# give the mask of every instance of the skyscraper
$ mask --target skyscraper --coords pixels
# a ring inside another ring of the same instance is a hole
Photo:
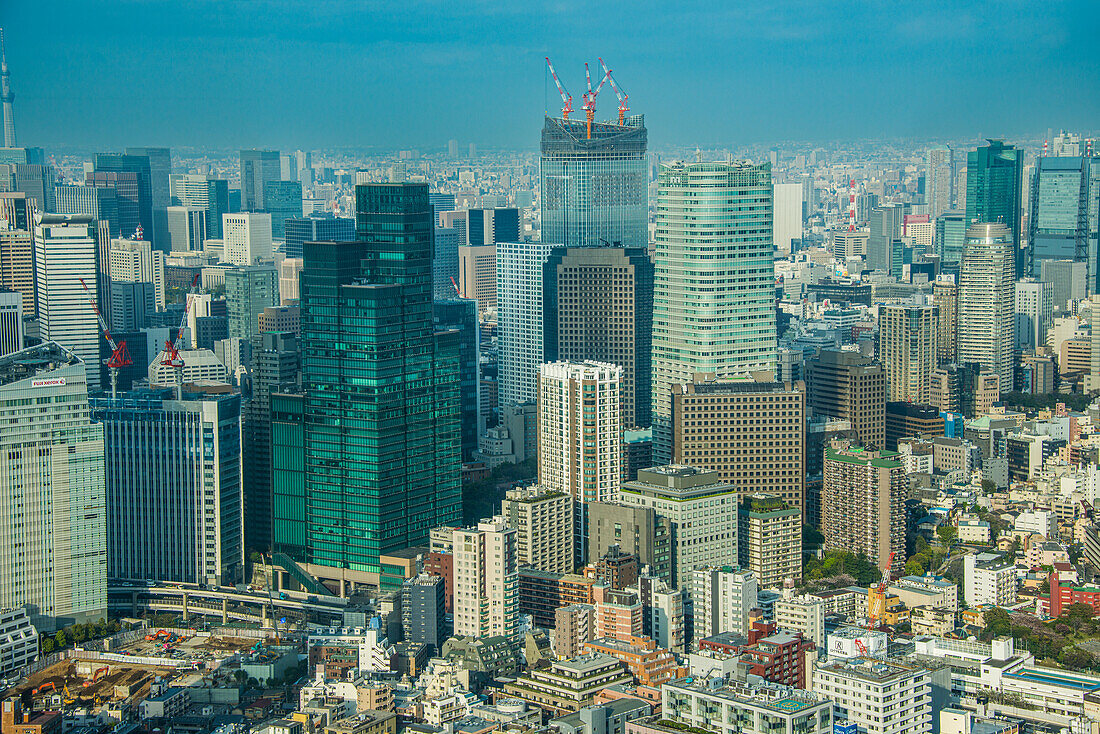
[[[817,357],[806,362],[807,404],[814,414],[847,420],[865,446],[876,448],[885,446],[885,419],[886,381],[884,368],[865,356],[852,352],[822,349]]]
[[[28,198],[20,193],[0,193],[0,290],[18,291],[22,295],[23,309],[30,315],[36,315],[35,271],[34,266],[33,209]]]
[[[622,126],[609,123],[594,123],[588,136],[585,121],[546,117],[541,142],[541,242],[572,247],[619,243],[628,247],[646,247],[648,243],[648,185],[646,155],[647,135],[643,115],[626,118]]]
[[[773,244],[775,251],[785,254],[792,252],[792,240],[801,240],[802,236],[803,208],[803,185],[799,183],[776,183],[774,187],[774,215]]]
[[[138,239],[111,239],[108,251],[107,275],[110,281],[137,282],[151,283],[154,287],[156,308],[162,311],[166,305],[164,262],[164,253],[153,246],[151,242]],[[110,282],[105,291],[110,294]]]
[[[140,224],[145,234],[160,249],[167,250],[167,241],[162,246],[156,240],[156,225],[153,215],[152,175],[150,158],[145,155],[111,154],[96,154],[93,171],[86,174],[86,185],[103,186],[116,188],[118,201],[120,236],[132,236]]]
[[[822,499],[823,529],[826,549],[836,549],[864,555],[881,568],[885,568],[892,553],[894,564],[905,564],[906,495],[905,468],[895,452],[854,447],[843,441],[835,441],[825,449],[824,479]]]
[[[464,244],[468,246],[476,246],[492,244],[500,242],[520,242],[520,224],[519,211],[515,208],[498,208],[492,209],[476,208],[466,210],[466,240]]]
[[[947,145],[938,145],[928,149],[926,156],[926,201],[928,205],[928,214],[933,221],[941,214],[952,208],[953,198],[953,152]]]
[[[241,503],[240,395],[234,394],[209,394],[186,392],[178,400],[174,390],[160,388],[120,394],[116,399],[106,396],[91,398],[92,417],[104,426],[106,465],[108,575],[114,579],[173,581],[204,584],[234,584],[244,580]]]
[[[258,319],[267,307],[279,305],[278,272],[272,264],[240,267],[225,271],[225,287],[229,337],[243,339],[250,342],[259,331]]]
[[[509,528],[503,516],[483,520],[474,527],[453,530],[455,607],[454,612],[454,635],[477,637],[504,636],[514,643],[520,641],[519,612],[519,575],[516,530]]]
[[[82,279],[92,293],[97,293],[97,235],[95,221],[90,215],[40,214],[36,215],[34,242],[35,289],[41,336],[43,340],[55,342],[76,354],[86,367],[86,385],[91,392],[100,388],[100,332],[81,283]]]
[[[1037,277],[1041,275],[1043,260],[1071,260],[1088,263],[1088,293],[1100,292],[1100,275],[1098,261],[1100,240],[1100,157],[1044,157],[1038,158],[1031,186],[1029,226],[1030,274]]]
[[[937,365],[939,329],[939,314],[937,306],[905,305],[881,305],[879,309],[879,360],[885,369],[887,400],[924,404],[928,403],[931,374]]]
[[[89,214],[98,220],[108,222],[110,236],[114,238],[121,237],[117,196],[117,190],[113,188],[83,185],[56,185],[54,189],[54,207],[56,213],[69,214]]]
[[[485,427],[485,420],[481,412],[479,352],[480,339],[477,303],[471,299],[453,298],[433,301],[433,315],[436,331],[458,331],[460,362],[460,389],[461,403],[460,424],[463,461],[473,461],[478,447],[478,437]]]
[[[0,357],[22,349],[24,345],[23,302],[22,295],[17,291],[4,290],[0,289]]]
[[[170,205],[204,209],[206,213],[206,235],[214,240],[223,238],[222,225],[222,215],[229,212],[228,182],[223,179],[213,179],[203,175],[187,174],[171,174],[170,179]]]
[[[712,373],[720,379],[757,371],[775,371],[777,356],[774,266],[772,243],[772,181],[768,164],[732,163],[678,163],[661,168],[658,184],[654,294],[652,381],[654,460],[667,463],[671,456],[671,386],[690,383],[695,373]]]
[[[265,184],[269,181],[279,181],[281,176],[281,163],[278,151],[249,149],[240,151],[241,211],[263,211],[265,207]]]
[[[506,405],[535,400],[538,392],[538,369],[545,361],[543,296],[544,292],[543,269],[553,245],[544,242],[499,243],[496,250],[496,264],[497,286],[496,291],[499,350],[499,404]]]
[[[169,206],[167,210],[167,224],[169,233],[170,251],[175,252],[203,252],[203,242],[207,239],[207,210],[203,208],[179,206]]]
[[[280,463],[276,464],[277,519],[283,502],[297,519],[293,524],[277,522],[275,545],[308,564],[311,572],[356,583],[379,583],[379,555],[425,541],[431,528],[454,523],[461,513],[458,347],[456,332],[434,333],[431,307],[432,213],[425,184],[404,184],[368,184],[356,186],[357,242],[307,242],[301,279],[303,380],[303,413],[304,482],[288,477],[280,484]],[[272,404],[281,431],[277,440],[293,443],[293,404]]]
[[[1052,324],[1053,314],[1053,283],[1039,281],[1033,278],[1026,278],[1015,282],[1015,337],[1014,344],[1017,351],[1028,349],[1034,350],[1038,346],[1046,346],[1047,331]]]
[[[0,27],[0,99],[3,109],[4,135],[4,147],[9,148],[17,147],[17,140],[14,116],[14,94],[11,89],[10,74],[6,59],[6,49],[4,44],[3,29]]]
[[[903,204],[893,203],[880,206],[873,209],[870,215],[870,232],[866,247],[867,268],[885,272],[900,278],[904,257],[904,248],[901,240],[903,219],[909,207]]]
[[[1002,223],[1009,228],[1012,238],[1011,258],[1014,276],[1021,277],[1027,274],[1027,264],[1024,251],[1020,249],[1022,238],[1020,230],[1021,220],[1021,190],[1023,174],[1023,152],[1012,145],[1006,145],[1001,140],[989,140],[988,145],[969,152],[967,158],[966,191],[966,222],[968,227],[976,222],[989,223]]]
[[[644,249],[614,247],[557,248],[552,250],[544,267],[544,357],[547,362],[592,360],[615,364],[622,368],[622,423],[625,428],[651,425],[651,359],[653,266]]]
[[[355,238],[355,220],[350,217],[338,217],[330,212],[315,212],[303,217],[300,213],[284,221],[284,252],[287,258],[301,258],[305,241],[347,241]]]
[[[933,283],[933,302],[937,309],[937,365],[955,363],[958,359],[957,337],[958,333],[958,287],[955,275],[941,274]]]
[[[935,218],[934,248],[941,259],[941,265],[944,270],[957,273],[962,263],[967,225],[965,211],[950,210],[942,213]]]
[[[277,180],[264,182],[264,211],[271,215],[272,227],[272,236],[277,239],[285,239],[285,220],[302,216],[302,185],[296,181]]]
[[[1011,390],[1013,385],[1014,313],[1015,284],[1013,255],[1014,237],[1008,224],[999,223],[974,223],[967,231],[965,255],[960,275],[958,341],[959,359],[961,363],[978,363],[985,369],[998,375],[1002,393]]]
[[[49,632],[70,624],[96,621],[106,616],[106,580],[107,560],[103,425],[91,421],[84,361],[56,343],[49,341],[0,358],[0,419],[6,427],[0,434],[0,446],[6,467],[0,474],[0,506],[5,507],[5,530],[0,539],[0,609],[26,605],[38,632]],[[98,378],[98,363],[89,366]]]
[[[150,186],[150,198],[153,220],[152,240],[157,249],[168,251],[169,245],[166,208],[171,204],[170,190],[171,160],[170,148],[161,147],[127,147],[124,153],[129,156],[142,156],[147,158],[149,162]]]
[[[248,266],[261,261],[270,261],[273,257],[271,215],[267,213],[249,212],[242,212],[223,215],[223,232],[224,248],[223,261],[237,265]]]

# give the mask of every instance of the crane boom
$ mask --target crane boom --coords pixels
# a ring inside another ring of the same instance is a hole
[[[112,398],[117,397],[117,381],[119,368],[133,364],[125,340],[117,344],[110,331],[108,325],[99,308],[91,291],[83,279],[78,279],[87,296],[88,300],[94,311],[104,336],[111,350],[111,356],[105,361],[109,371],[112,387]]]
[[[177,372],[177,396],[182,394],[182,371],[185,363],[179,353],[179,348],[182,343],[183,332],[187,324],[187,319],[191,303],[191,296],[196,293],[197,285],[201,274],[196,274],[192,281],[191,287],[185,297],[185,302],[181,320],[175,340],[166,340],[164,351],[164,357],[161,361],[162,365],[171,367]]]
[[[592,89],[590,72],[588,63],[586,61],[585,66],[587,90],[583,96],[584,101],[583,108],[585,110],[587,123],[587,138],[591,139],[592,127],[594,119],[595,107],[595,101],[607,78],[606,73],[595,90]]]
[[[562,112],[562,116],[564,120],[569,120],[569,114],[573,111],[572,102],[572,98],[565,89],[558,77],[549,57],[544,57],[548,66],[553,79],[561,97],[563,103]]]
[[[611,71],[604,62],[602,58],[598,58],[600,63],[605,72],[606,79],[610,82],[612,88],[615,92],[619,101],[618,118],[619,127],[623,125],[626,112],[630,109],[627,105],[628,100],[628,96],[620,90],[613,77]]]

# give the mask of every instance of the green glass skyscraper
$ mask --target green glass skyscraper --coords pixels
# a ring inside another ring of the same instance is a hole
[[[318,577],[373,584],[385,570],[378,561],[381,554],[427,541],[429,528],[458,521],[461,514],[459,345],[457,331],[434,331],[431,287],[433,243],[433,216],[425,184],[371,184],[356,186],[356,242],[305,242],[301,281],[302,403],[304,474],[300,498],[291,497],[296,486],[278,475],[289,462],[276,462],[276,549],[289,555]],[[302,517],[302,523],[282,523],[281,518]]]
[[[966,221],[968,226],[976,222],[989,223],[1002,222],[1011,229],[1013,237],[1014,266],[1016,277],[1022,277],[1027,274],[1027,263],[1024,252],[1020,249],[1021,237],[1020,229],[1021,217],[1020,207],[1023,165],[1023,151],[1000,140],[988,140],[989,145],[969,152],[967,159],[966,198]]]

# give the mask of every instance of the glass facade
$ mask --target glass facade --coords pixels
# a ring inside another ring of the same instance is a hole
[[[1031,185],[1031,213],[1029,220],[1030,267],[1032,275],[1041,275],[1043,260],[1070,260],[1087,263],[1088,294],[1095,293],[1100,282],[1100,275],[1097,271],[1098,227],[1100,220],[1100,158],[1088,157],[1044,157],[1038,159]]]
[[[607,123],[595,123],[592,127],[592,138],[587,138],[586,121],[546,118],[541,140],[541,238],[543,242],[574,247],[618,243],[628,247],[646,247],[648,243],[648,187],[646,153],[647,135],[643,116],[628,117],[623,126]]]
[[[941,260],[941,266],[944,271],[958,273],[962,262],[967,225],[965,212],[959,211],[947,211],[937,217],[935,221],[935,249]]]
[[[472,461],[478,448],[478,437],[482,427],[480,407],[479,354],[479,328],[477,302],[471,299],[452,298],[433,302],[435,328],[439,331],[453,330],[458,332],[460,359],[461,416],[460,421],[462,454],[465,461]]]
[[[315,213],[305,217],[296,215],[284,221],[284,253],[287,258],[301,258],[303,254],[303,244],[307,241],[347,241],[355,238],[355,220],[349,217],[337,217],[330,213]]]
[[[229,337],[250,340],[259,332],[258,319],[266,307],[279,305],[278,271],[273,266],[263,265],[241,267],[225,271],[225,290]]]
[[[301,276],[304,485],[301,496],[305,521],[299,547],[280,525],[278,504],[296,501],[296,494],[276,478],[276,547],[302,562],[379,574],[379,554],[426,542],[430,528],[459,521],[461,510],[459,345],[457,332],[434,333],[430,277],[433,245],[432,211],[424,184],[373,184],[356,186],[357,242],[306,242]],[[287,434],[275,441],[292,440],[291,432],[274,414],[275,430]],[[279,411],[279,401],[273,399],[273,413]]]
[[[732,163],[680,163],[664,167],[659,175],[653,309],[652,408],[655,462],[666,463],[671,459],[671,387],[691,381],[694,373],[703,372],[729,377],[760,370],[775,372],[777,356],[774,259],[772,242],[773,196],[770,164]]]
[[[966,195],[966,221],[969,225],[975,222],[989,223],[1002,222],[1011,229],[1013,236],[1013,260],[1015,273],[1019,278],[1026,274],[1027,268],[1024,251],[1020,249],[1021,238],[1020,227],[1020,204],[1023,164],[1023,152],[1012,145],[1005,145],[1003,141],[990,140],[988,145],[969,152],[967,160]]]

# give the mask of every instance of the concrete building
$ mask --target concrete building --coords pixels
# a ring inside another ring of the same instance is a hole
[[[279,151],[249,149],[240,151],[240,174],[241,196],[240,208],[242,212],[262,211],[265,207],[265,184],[270,181],[279,181],[281,176],[281,164]]]
[[[807,361],[807,405],[815,414],[848,420],[861,441],[870,448],[881,448],[885,446],[885,423],[886,377],[884,368],[859,353],[823,349],[816,358]]]
[[[999,223],[979,223],[971,226],[967,231],[965,254],[960,275],[959,300],[959,360],[964,363],[977,363],[990,372],[998,375],[1000,391],[1010,391],[1013,386],[1013,355],[1015,328],[1014,309],[1015,287],[1015,263],[1013,249],[1013,232],[1007,225]]]
[[[738,495],[735,487],[720,480],[717,473],[679,465],[670,465],[641,470],[636,481],[623,483],[619,500],[626,505],[652,508],[656,514],[667,519],[671,532],[672,566],[669,583],[683,589],[689,581],[691,573],[696,568],[735,566],[738,560],[737,541]]]
[[[155,290],[156,310],[164,310],[166,302],[166,291],[164,267],[164,252],[154,249],[151,242],[135,239],[112,239],[109,247],[107,273],[109,281],[140,282],[152,283]],[[107,289],[109,294],[111,284],[107,284]]]
[[[654,460],[662,464],[672,460],[671,394],[673,386],[691,382],[696,373],[715,374],[719,380],[758,371],[776,370],[775,274],[773,248],[773,190],[770,166],[740,162],[724,163],[678,163],[662,167],[658,175],[658,199],[656,209],[652,381],[654,445]],[[692,303],[692,309],[680,308],[682,303]]]
[[[1014,350],[1020,351],[1045,346],[1047,342],[1047,332],[1053,321],[1053,283],[1039,281],[1033,278],[1026,278],[1015,282]]]
[[[106,616],[106,587],[107,553],[103,426],[92,421],[88,404],[88,384],[82,359],[55,343],[49,341],[0,358],[0,418],[6,427],[0,434],[0,452],[5,458],[6,470],[0,474],[0,507],[8,508],[7,530],[0,538],[0,556],[8,560],[0,565],[0,608],[26,607],[32,623],[40,632],[51,632],[63,626],[99,620]]]
[[[201,252],[208,235],[206,226],[207,216],[207,209],[198,207],[171,206],[167,208],[167,221],[170,243],[172,252]]]
[[[501,243],[497,245],[496,256],[497,285],[496,289],[499,354],[499,404],[503,406],[537,399],[539,387],[539,366],[545,363],[543,281],[542,275],[545,262],[552,248],[551,243]]]
[[[25,311],[29,314],[36,314],[35,273],[34,261],[35,251],[34,233],[35,227],[33,208],[23,193],[0,192],[0,285],[0,289],[19,292],[22,296]]]
[[[631,683],[633,678],[618,659],[598,653],[590,653],[564,660],[551,661],[549,669],[530,669],[514,682],[505,684],[503,690],[506,695],[527,701],[553,716],[562,716],[579,710],[591,704],[597,694],[610,686]]]
[[[855,658],[850,660],[833,660],[815,663],[812,678],[812,690],[832,700],[834,717],[838,720],[845,720],[870,734],[896,734],[901,731],[916,734],[929,734],[932,730],[932,706],[931,673],[924,667],[868,658]]]
[[[905,564],[905,468],[894,452],[870,450],[851,446],[847,441],[835,441],[826,448],[822,500],[823,530],[826,548],[843,550],[863,555],[883,569],[893,553],[893,564]]]
[[[617,546],[622,552],[636,556],[640,565],[649,567],[654,575],[666,582],[671,582],[672,563],[670,553],[671,528],[667,518],[658,514],[653,507],[638,506],[615,503],[594,502],[588,504],[588,558],[597,558],[605,554],[613,546]]]
[[[775,601],[773,608],[774,621],[778,629],[802,633],[803,637],[809,640],[820,648],[825,645],[825,628],[826,600],[812,595],[795,596],[792,592],[785,591],[783,597]]]
[[[652,712],[651,704],[634,697],[625,697],[612,700],[600,705],[588,706],[572,714],[552,720],[550,726],[564,734],[625,734],[627,722],[649,716]]]
[[[593,360],[617,365],[622,368],[622,419],[624,428],[650,426],[651,396],[651,359],[653,267],[645,248],[599,247],[553,248],[544,266],[545,302],[544,339],[546,361],[576,361]]]
[[[279,304],[278,272],[272,264],[242,266],[225,271],[225,287],[228,337],[251,341],[260,331],[259,320],[269,307],[273,307]]]
[[[241,474],[241,402],[238,394],[206,394],[184,391],[178,400],[173,390],[159,389],[122,393],[116,398],[104,396],[90,399],[93,418],[104,425],[106,466],[108,575],[114,579],[172,581],[212,585],[241,583],[244,579],[244,555]]]
[[[273,259],[271,214],[248,211],[223,214],[222,222],[224,247],[222,261],[239,266],[248,266]]]
[[[879,332],[878,357],[885,370],[887,400],[924,404],[929,401],[930,375],[937,365],[939,321],[938,306],[885,305],[879,307]]]
[[[497,303],[497,285],[496,244],[458,247],[458,288],[462,297],[477,301],[479,315],[483,320],[496,321]]]
[[[775,183],[774,187],[773,208],[773,248],[777,253],[786,254],[792,252],[792,242],[802,240],[803,204],[803,188],[801,183]]]
[[[956,413],[971,418],[989,413],[993,405],[1000,400],[1000,376],[974,363],[962,365],[957,364],[941,365],[932,373],[929,397],[929,404],[943,413]]]
[[[758,493],[743,498],[739,513],[738,543],[740,565],[754,572],[762,588],[779,588],[788,580],[798,583],[801,579],[802,557],[802,513],[799,508],[789,505],[785,499],[777,493]]]
[[[509,526],[516,530],[517,564],[522,567],[536,568],[547,572],[570,573],[575,569],[574,546],[574,501],[571,495],[561,491],[547,489],[539,484],[528,487],[509,490],[502,502],[501,515],[506,518]]]
[[[750,628],[750,613],[757,605],[760,584],[753,572],[733,566],[698,568],[689,573],[689,589],[693,612],[693,640],[698,640],[728,631],[746,637]]]
[[[933,303],[937,310],[937,365],[957,363],[958,357],[957,337],[958,333],[958,287],[954,275],[948,274],[941,274],[933,283]]]
[[[479,637],[504,636],[518,644],[520,636],[518,598],[519,587],[518,574],[517,531],[509,527],[504,517],[482,520],[476,527],[454,529],[453,536],[454,577],[454,635]]]
[[[712,375],[696,375],[693,382],[672,386],[672,454],[674,463],[716,472],[723,481],[735,486],[742,498],[758,492],[767,492],[779,495],[801,514],[804,503],[805,463],[804,427],[805,419],[805,386],[803,382],[773,383],[771,374],[757,374],[754,379],[715,381]]]
[[[0,609],[0,677],[18,677],[24,667],[38,658],[39,642],[38,632],[32,624],[26,606],[4,609]]]
[[[886,437],[885,448],[889,450],[897,450],[899,440],[905,438],[930,438],[944,435],[945,421],[938,407],[910,402],[888,402],[886,406]]]
[[[639,577],[636,587],[643,611],[643,634],[656,642],[658,647],[677,652],[685,652],[687,639],[687,622],[685,608],[685,593],[668,585],[665,580],[649,573],[642,573]]]
[[[102,338],[97,321],[90,312],[87,294],[81,284],[81,279],[92,293],[99,293],[98,252],[98,238],[96,224],[90,215],[36,214],[34,231],[34,261],[36,311],[38,315],[40,336],[44,341],[52,341],[72,352],[85,364],[87,389],[93,393],[100,388],[100,346]]]
[[[1017,597],[1016,571],[1013,559],[1002,554],[991,552],[985,552],[974,554],[968,554],[964,559],[964,574],[963,597],[966,604],[973,607],[985,604],[996,606],[1008,606],[1016,603]]]
[[[214,382],[228,384],[229,372],[225,364],[218,359],[214,352],[208,349],[197,349],[193,350],[182,349],[178,352],[185,365],[182,370],[182,384],[193,384]],[[164,363],[165,354],[162,349],[149,365],[147,375],[150,386],[157,387],[169,387],[179,384],[180,377],[174,368]]]
[[[745,684],[730,680],[723,685],[700,681],[678,681],[662,686],[662,716],[677,726],[668,726],[659,721],[648,720],[636,727],[634,721],[627,725],[629,734],[673,734],[684,726],[722,734],[830,734],[833,730],[834,716],[829,698],[818,693],[772,684]]]
[[[405,641],[427,645],[432,656],[440,654],[444,641],[448,638],[449,631],[445,616],[445,581],[440,577],[421,574],[415,578],[406,581],[401,587],[401,605],[402,627]]]
[[[0,357],[22,349],[24,344],[24,306],[21,292],[0,290]]]

